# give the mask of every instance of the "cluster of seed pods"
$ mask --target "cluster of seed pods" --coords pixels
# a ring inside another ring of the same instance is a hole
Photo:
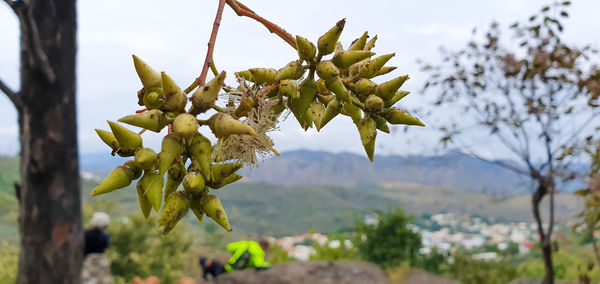
[[[194,85],[183,91],[165,72],[159,73],[134,54],[134,65],[143,87],[137,94],[138,104],[146,108],[121,118],[118,122],[108,121],[111,131],[96,129],[97,134],[112,150],[112,154],[134,158],[115,169],[93,189],[92,196],[106,193],[128,186],[135,180],[141,211],[147,219],[153,209],[159,213],[158,225],[165,236],[191,210],[201,223],[205,214],[229,231],[231,227],[223,206],[213,191],[243,178],[236,172],[246,164],[254,164],[255,160],[242,153],[269,151],[278,154],[272,147],[272,141],[265,135],[270,128],[261,124],[275,125],[281,113],[289,109],[305,130],[314,126],[319,131],[338,114],[350,117],[355,124],[368,157],[372,162],[377,130],[389,133],[388,123],[424,126],[417,118],[393,106],[409,92],[398,90],[409,76],[401,76],[380,84],[373,82],[373,78],[393,71],[397,68],[384,66],[395,54],[388,54],[377,57],[372,52],[377,36],[369,40],[366,32],[345,50],[338,41],[346,20],[342,20],[319,38],[316,46],[305,38],[297,36],[296,41],[299,58],[279,69],[267,68],[254,68],[235,73],[240,84],[236,89],[225,85],[226,72],[216,73],[211,81],[198,87]],[[169,130],[163,139],[160,152],[144,147],[141,134],[146,130],[160,133],[166,126]],[[197,130],[204,126],[208,127],[218,141],[214,144]],[[143,128],[141,132],[133,132],[117,122]],[[220,96],[228,96],[228,103],[221,108],[217,103]],[[323,56],[334,54],[328,61]],[[206,119],[200,119],[199,115],[207,115]],[[192,105],[186,110],[189,100]]]

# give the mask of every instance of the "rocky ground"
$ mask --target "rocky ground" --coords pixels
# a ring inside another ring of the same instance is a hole
[[[296,262],[285,264],[274,265],[270,269],[262,271],[247,270],[243,271],[237,271],[234,273],[220,276],[214,283],[225,284],[243,284],[281,283],[292,284],[300,283],[321,284],[334,284],[357,283],[371,284],[382,283],[388,283],[388,279],[384,271],[372,264],[363,262],[351,261],[332,262],[326,261],[317,261],[313,262]]]
[[[327,261],[316,261],[314,262],[295,262],[275,265],[268,270],[262,271],[246,270],[220,276],[214,283],[223,284],[251,284],[274,283],[297,284],[301,283],[320,284],[351,284],[359,283],[370,284],[391,283],[384,271],[375,265],[369,263],[356,261],[339,261],[335,262]],[[408,284],[427,284],[431,283],[442,284],[458,284],[459,282],[434,275],[418,269],[412,269],[403,281],[397,283]]]

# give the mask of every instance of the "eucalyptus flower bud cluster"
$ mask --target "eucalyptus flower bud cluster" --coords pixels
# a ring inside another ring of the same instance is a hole
[[[304,129],[315,127],[318,132],[335,117],[339,114],[350,117],[356,126],[367,155],[373,162],[375,141],[378,130],[386,133],[390,132],[388,124],[397,124],[425,126],[420,120],[394,105],[410,93],[399,88],[409,79],[408,75],[399,76],[387,82],[377,83],[372,80],[376,77],[394,71],[396,67],[384,66],[395,54],[387,54],[376,57],[372,50],[378,37],[370,38],[367,32],[352,42],[346,50],[338,40],[345,25],[344,18],[319,38],[316,45],[304,37],[296,36],[296,43],[299,59],[291,62],[279,69],[267,68],[252,68],[235,74],[248,81],[262,85],[271,85],[275,87],[268,95],[283,101]],[[324,58],[331,55],[329,59]]]
[[[223,206],[214,191],[242,179],[237,171],[244,166],[256,166],[258,156],[263,158],[273,153],[279,155],[267,133],[277,128],[281,114],[288,108],[305,130],[314,127],[319,131],[335,117],[341,115],[350,117],[355,124],[368,157],[372,162],[377,130],[389,133],[388,123],[424,126],[419,119],[393,106],[410,92],[398,90],[409,77],[405,75],[380,84],[371,80],[397,68],[384,66],[395,54],[388,54],[377,57],[372,52],[377,36],[369,40],[366,32],[344,49],[338,41],[346,20],[342,20],[318,39],[317,45],[300,36],[296,36],[296,45],[299,58],[278,69],[270,68],[253,68],[235,73],[240,85],[235,88],[225,85],[226,73],[213,70],[215,77],[205,84],[198,86],[196,81],[184,91],[164,72],[158,72],[137,56],[133,56],[134,66],[143,86],[137,93],[138,104],[145,109],[108,123],[110,130],[95,129],[98,135],[111,149],[111,154],[133,158],[117,167],[94,188],[92,196],[108,193],[128,186],[137,179],[136,188],[141,211],[147,219],[153,210],[159,214],[158,225],[166,236],[190,210],[201,223],[205,214],[229,232],[231,227]],[[147,130],[160,133],[167,127],[159,152],[143,146],[142,133]],[[216,140],[215,144],[198,130],[202,127],[210,131]],[[119,123],[141,128],[139,132],[132,131]],[[224,106],[216,105],[221,97],[228,101]]]

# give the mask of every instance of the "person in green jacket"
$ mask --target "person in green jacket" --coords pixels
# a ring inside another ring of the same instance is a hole
[[[258,242],[251,240],[249,241],[241,241],[229,243],[226,248],[232,255],[225,267],[226,271],[230,272],[234,270],[238,270],[250,268],[254,268],[258,270],[266,269],[270,267],[270,263],[264,260],[265,252],[269,248],[269,243],[265,240],[261,240]]]

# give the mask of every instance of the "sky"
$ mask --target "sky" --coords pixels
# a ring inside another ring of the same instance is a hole
[[[94,132],[94,128],[109,129],[106,120],[114,120],[138,110],[136,92],[141,87],[133,66],[131,55],[136,54],[159,71],[166,71],[183,89],[200,74],[218,1],[158,1],[154,0],[102,1],[80,0],[78,6],[77,102],[79,151],[83,154],[109,151]],[[440,46],[452,49],[462,48],[471,37],[473,27],[484,27],[494,20],[505,26],[517,20],[523,20],[549,2],[538,0],[477,1],[473,0],[439,1],[432,0],[414,1],[328,1],[316,0],[288,1],[247,0],[242,2],[262,16],[281,26],[293,35],[302,35],[314,42],[340,19],[346,18],[347,23],[339,41],[345,46],[365,31],[378,36],[375,52],[382,54],[395,52],[396,56],[387,64],[398,67],[394,75],[409,74],[411,78],[401,89],[413,92],[398,104],[405,108],[427,108],[427,100],[419,92],[426,78],[416,63],[418,58],[435,61]],[[226,70],[228,74],[254,67],[273,67],[277,69],[298,58],[296,51],[252,19],[239,17],[226,5],[213,56],[218,70]],[[336,152],[364,153],[356,128],[347,117],[338,116],[319,132],[302,130],[292,116],[280,125],[280,130],[271,134],[278,151],[309,149]],[[0,79],[17,91],[19,84],[19,32],[17,20],[5,3],[0,3]],[[600,44],[600,25],[596,25],[600,1],[574,1],[569,11],[571,17],[565,21],[564,40],[577,44],[591,44],[598,48]],[[398,131],[390,135],[378,134],[376,154],[436,154],[438,149],[437,134],[431,129],[423,128],[405,133]],[[0,93],[0,155],[15,155],[19,151],[16,113],[6,96]],[[144,145],[159,149],[161,135],[145,132]],[[491,146],[486,155],[501,157],[508,154]],[[420,117],[427,124],[429,118]]]

